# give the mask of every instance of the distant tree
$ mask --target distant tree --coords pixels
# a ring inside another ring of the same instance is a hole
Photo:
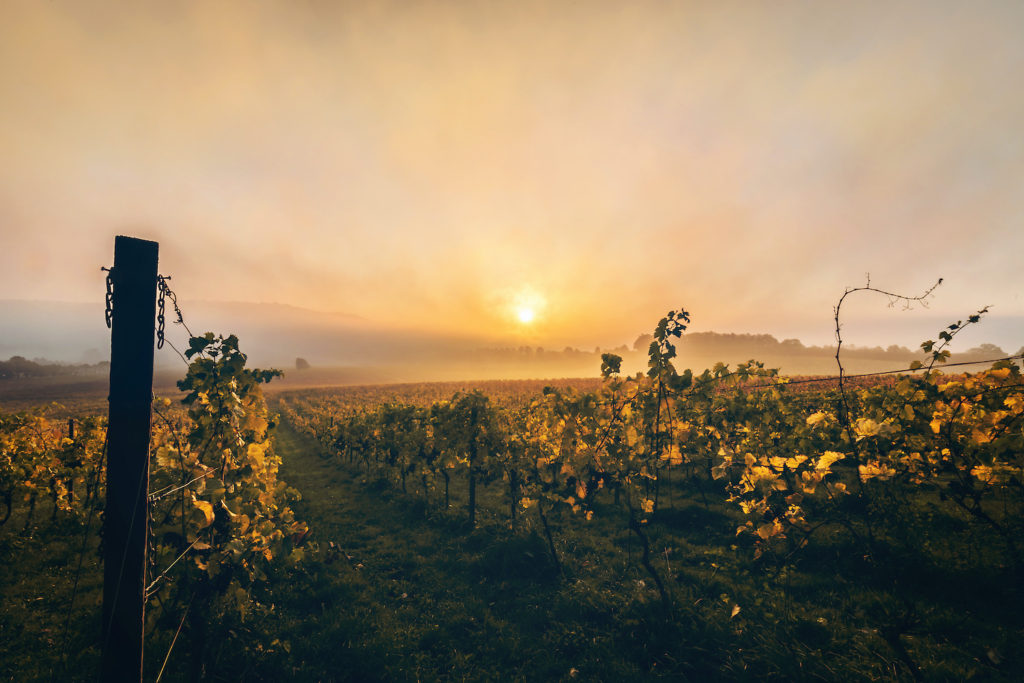
[[[0,361],[0,379],[22,378],[67,375],[76,375],[85,372],[94,372],[109,367],[109,361],[103,361],[93,366],[89,365],[53,363],[45,359],[39,359],[29,360],[22,356],[12,356],[8,361]]]
[[[653,335],[649,334],[642,334],[633,342],[633,351],[642,351],[646,352],[649,348],[652,341],[654,340]]]
[[[42,375],[42,368],[36,363],[27,359],[22,356],[12,356],[9,360],[3,363],[3,377],[8,378],[20,378]]]
[[[974,355],[989,358],[1003,357],[1007,355],[1005,351],[999,346],[989,343],[984,343],[979,346],[970,349],[965,352],[968,355]]]
[[[297,370],[305,370],[311,368],[309,363],[305,358],[298,357],[295,361],[295,366]]]
[[[893,356],[907,356],[913,354],[908,348],[896,344],[892,344],[886,348],[886,353]]]

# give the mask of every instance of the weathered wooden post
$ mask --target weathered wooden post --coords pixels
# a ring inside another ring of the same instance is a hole
[[[101,681],[142,681],[142,675],[149,461],[154,357],[154,329],[157,287],[158,243],[122,236],[116,236],[114,265],[110,274],[113,284],[111,326],[111,345],[106,502],[104,524],[104,574]]]

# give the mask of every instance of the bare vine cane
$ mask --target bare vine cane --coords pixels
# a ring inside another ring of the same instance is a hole
[[[905,309],[910,309],[915,302],[920,302],[923,306],[927,306],[926,300],[943,281],[942,277],[923,293],[917,296],[908,296],[883,290],[872,286],[869,274],[864,286],[846,289],[834,308],[835,333],[837,344],[835,356],[838,367],[838,384],[841,400],[840,422],[847,434],[853,447],[855,459],[860,461],[856,451],[856,440],[852,430],[852,423],[850,419],[850,407],[845,385],[845,370],[842,364],[840,355],[843,341],[841,334],[840,314],[842,305],[847,297],[856,292],[866,291],[873,292],[887,296],[890,300],[890,307],[902,302]]]

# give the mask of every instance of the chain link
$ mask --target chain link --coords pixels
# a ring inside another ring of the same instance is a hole
[[[170,290],[165,281],[171,278],[167,276],[158,275],[158,309],[157,320],[158,324],[157,331],[157,349],[162,349],[164,344],[165,326],[165,296]]]
[[[167,283],[171,278],[170,276],[157,275],[158,298],[157,329],[156,333],[157,339],[156,349],[162,349],[165,342],[166,312],[166,300],[169,298],[174,309],[176,317],[176,323],[183,325],[191,337],[191,331],[184,322],[183,315],[176,299],[176,295],[170,288]],[[102,267],[101,270],[107,273],[106,280],[105,321],[108,328],[112,328],[113,310],[113,296],[115,284],[115,268]]]
[[[106,279],[105,319],[106,325],[108,329],[112,327],[113,304],[114,268],[104,268],[100,269],[107,272]]]
[[[169,299],[173,307],[176,318],[175,323],[183,326],[191,338],[192,334],[191,331],[184,321],[182,312],[178,303],[175,292],[167,285],[167,281],[171,280],[171,276],[158,276],[158,285],[160,293],[160,314],[163,315],[165,305],[164,301],[165,297]]]

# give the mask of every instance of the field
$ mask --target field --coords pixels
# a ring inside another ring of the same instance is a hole
[[[987,681],[1024,683],[1024,280],[1021,276],[1024,119],[1024,65],[1024,1],[799,2],[394,0],[115,2],[108,0],[0,1],[0,681],[254,682]]]
[[[237,389],[247,447],[236,451],[227,472],[211,479],[203,459],[223,450],[189,445],[222,438],[203,417],[218,400],[216,387],[195,385],[192,403],[156,400],[153,491],[153,590],[148,608],[146,680],[674,680],[1018,680],[1022,666],[1021,568],[1013,538],[1020,530],[1021,505],[1014,447],[1020,438],[1020,370],[1007,368],[966,376],[863,382],[846,390],[857,419],[841,424],[842,393],[825,383],[783,385],[756,366],[683,380],[662,376],[581,380],[393,385],[273,392],[265,414],[261,395]],[[30,431],[40,455],[32,467],[6,471],[13,511],[1,528],[0,676],[5,680],[92,680],[97,666],[101,574],[95,505],[83,496],[103,449],[95,392],[87,391],[46,413],[16,415],[24,398],[5,409],[6,455],[26,450]],[[980,414],[961,406],[938,431],[932,424],[955,384],[981,387],[970,396],[999,396]],[[971,462],[939,462],[953,442]],[[66,416],[76,412],[78,433],[66,440]],[[898,427],[883,411],[901,415]]]

